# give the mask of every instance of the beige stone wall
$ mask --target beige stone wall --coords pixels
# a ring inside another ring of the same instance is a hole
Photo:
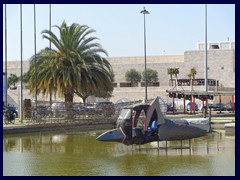
[[[152,69],[157,70],[159,78],[160,86],[158,87],[148,87],[148,97],[153,98],[159,95],[166,98],[166,89],[171,88],[168,86],[170,77],[167,73],[167,68],[179,68],[179,72],[178,79],[188,78],[187,75],[192,67],[196,68],[197,72],[196,78],[204,78],[204,58],[205,56],[204,51],[188,51],[184,52],[184,55],[154,56],[147,56],[147,67]],[[133,68],[140,72],[144,72],[144,57],[108,57],[107,59],[112,66],[115,74],[115,79],[119,86],[115,88],[113,94],[111,101],[115,102],[121,98],[127,98],[131,100],[135,100],[144,99],[145,95],[145,88],[141,86],[132,88],[130,87],[124,88],[120,88],[119,85],[120,82],[125,82],[125,73],[129,70]],[[208,79],[215,79],[219,80],[219,84],[224,87],[228,88],[235,89],[235,49],[230,49],[222,50],[218,49],[214,50],[208,50],[208,68],[209,66],[208,75]],[[20,61],[8,61],[8,74],[13,73],[19,76],[20,74]],[[23,61],[23,72],[27,72],[29,65],[29,61]],[[197,86],[193,88],[196,90],[204,90],[204,87],[197,87]],[[191,87],[184,86],[185,91]],[[76,96],[75,101],[81,101]],[[5,65],[3,61],[3,70],[5,69]]]
[[[8,61],[7,64],[7,72],[9,76],[12,72],[12,74],[17,74],[15,75],[20,76],[21,74],[21,62],[20,60],[18,61]],[[27,72],[29,68],[29,61],[24,60],[22,65],[23,67],[23,73]],[[5,73],[5,61],[3,61],[3,70]]]
[[[111,57],[106,59],[110,62],[111,66],[112,65],[115,76],[115,80],[117,83],[124,82],[125,82],[125,74],[128,70],[133,69],[135,69],[141,73],[144,71],[145,67],[145,61],[144,57]],[[167,68],[175,67],[180,66],[183,64],[184,60],[184,56],[182,55],[167,55],[169,56],[163,55],[165,56],[148,56],[146,57],[147,67],[152,69],[157,70],[162,83],[165,84],[169,82],[165,78],[161,78],[167,74]]]
[[[209,50],[208,53],[208,68],[209,66],[208,74],[208,78],[211,79],[215,79],[219,80],[219,84],[224,87],[235,87],[235,51],[234,49],[222,50],[217,49],[215,50]],[[184,54],[185,59],[184,62],[185,66],[179,70],[185,72],[183,71],[189,72],[189,71],[191,67],[195,67],[198,73],[197,72],[196,78],[204,78],[204,62],[205,52],[203,51],[186,51]],[[181,78],[181,76],[178,77]]]

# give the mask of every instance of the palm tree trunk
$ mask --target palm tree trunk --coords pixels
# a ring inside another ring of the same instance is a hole
[[[178,86],[177,75],[175,73],[175,86],[179,87]]]
[[[71,93],[65,93],[65,103],[72,103],[73,101],[73,94]]]
[[[52,91],[50,91],[50,95],[49,99],[50,107],[52,106]]]
[[[191,91],[193,91],[193,81],[192,77],[190,81],[191,83]]]
[[[72,111],[73,107],[72,109],[73,105],[73,91],[74,90],[70,89],[64,94],[65,98],[65,118],[72,118],[73,116]]]
[[[86,101],[86,100],[88,96],[84,96],[85,97],[82,97],[83,102],[85,105]]]
[[[57,92],[56,88],[54,88],[54,100],[56,100]]]

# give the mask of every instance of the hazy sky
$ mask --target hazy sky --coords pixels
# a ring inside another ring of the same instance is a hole
[[[169,54],[173,55],[177,54],[181,55],[187,50],[195,50],[197,41],[205,42],[205,5],[203,4],[145,4],[98,4],[94,5],[90,4],[52,4],[52,25],[60,25],[65,20],[67,24],[77,23],[87,25],[97,32],[90,35],[100,38],[99,42],[108,53],[110,57],[123,56],[144,56],[143,28],[144,16],[139,12],[145,7],[151,13],[146,16],[147,55],[165,55]],[[207,22],[208,26],[208,41],[227,41],[225,40],[235,41],[235,4],[211,4],[207,6],[208,10]],[[7,4],[7,60],[20,60],[20,4]],[[23,14],[23,60],[28,60],[34,53],[34,4],[22,4]],[[36,4],[36,26],[37,52],[49,45],[48,41],[42,38],[41,30],[49,29],[49,4]],[[5,59],[5,7],[3,4],[3,62]],[[52,31],[59,37],[59,33],[55,27],[52,27]]]

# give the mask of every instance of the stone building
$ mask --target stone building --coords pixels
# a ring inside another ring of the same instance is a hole
[[[150,99],[160,95],[164,99],[168,102],[168,95],[165,90],[173,88],[170,84],[170,76],[167,72],[167,68],[179,68],[178,79],[183,79],[188,80],[187,74],[189,73],[191,68],[195,68],[197,72],[195,78],[200,80],[193,86],[194,90],[204,90],[204,84],[198,84],[204,77],[204,61],[205,53],[204,48],[204,43],[197,43],[197,50],[185,51],[183,55],[169,55],[147,56],[147,68],[148,68],[158,71],[159,82],[155,84],[155,86],[148,87],[148,99]],[[214,82],[213,84],[209,83],[209,91],[235,91],[235,42],[228,41],[224,42],[212,42],[208,43],[208,78]],[[126,72],[131,69],[135,69],[142,73],[144,70],[144,57],[107,57],[107,59],[110,63],[112,65],[115,76],[115,87],[113,93],[113,97],[109,100],[115,103],[118,100],[122,98],[126,98],[130,100],[143,100],[145,97],[145,88],[144,83],[139,83],[137,87],[128,87],[125,77]],[[8,61],[8,75],[12,73],[20,76],[20,61]],[[182,84],[174,88],[188,90],[192,89],[190,85],[184,85]],[[29,65],[29,61],[23,61],[23,72],[27,72]],[[24,99],[27,98],[32,99],[27,90],[24,90]],[[9,95],[16,98],[18,92],[12,93],[9,91]],[[82,100],[75,96],[74,101],[79,102]],[[48,99],[40,95],[38,99],[44,100]],[[3,70],[5,66],[3,61]],[[57,100],[62,100],[57,97]]]
[[[202,47],[200,43],[198,43],[198,50],[186,51],[185,50],[184,55],[152,56],[147,56],[147,67],[157,71],[159,79],[159,86],[152,87],[148,87],[148,98],[153,98],[159,95],[165,99],[167,99],[166,90],[174,87],[169,86],[170,77],[167,73],[167,68],[179,68],[179,72],[178,79],[188,79],[187,75],[190,71],[191,68],[195,68],[197,72],[195,79],[204,79],[205,70],[204,65],[205,51],[201,49]],[[220,90],[225,91],[235,91],[235,42],[219,42],[215,43],[213,42],[208,44],[208,79],[214,80],[218,82],[218,86],[210,83],[208,87],[210,91]],[[133,100],[144,99],[145,95],[145,87],[140,84],[136,87],[121,87],[121,83],[125,82],[125,73],[128,71],[126,70],[135,69],[140,72],[144,72],[144,57],[110,57],[108,59],[112,66],[115,74],[116,86],[114,89],[113,97],[113,101],[119,99],[123,97]],[[205,87],[203,83],[202,85],[194,85],[194,90],[204,90]],[[177,86],[178,89],[190,90],[191,86]],[[224,44],[225,46],[221,45]]]

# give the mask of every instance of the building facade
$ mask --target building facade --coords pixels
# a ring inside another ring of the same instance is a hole
[[[159,86],[152,87],[148,87],[148,97],[153,98],[160,94],[164,98],[166,95],[166,90],[172,88],[169,83],[170,77],[167,72],[167,68],[179,68],[178,79],[188,79],[188,74],[191,68],[195,68],[197,72],[195,78],[203,79],[205,73],[204,64],[204,60],[205,52],[202,50],[197,50],[195,51],[186,51],[184,55],[168,56],[147,56],[147,68],[149,68],[158,71],[159,82]],[[214,87],[217,85],[209,85],[209,90],[229,90],[234,91],[235,87],[235,49],[209,49],[208,52],[208,79],[210,79],[218,81],[218,87]],[[133,100],[144,99],[145,88],[139,84],[138,87],[121,87],[121,82],[125,82],[125,73],[131,69],[135,69],[140,72],[144,72],[144,57],[128,57],[122,58],[117,57],[115,58],[108,58],[108,59],[112,66],[115,74],[116,84],[113,95],[114,101],[122,97],[127,98]],[[174,88],[177,88],[186,90],[190,90],[190,86],[180,86]],[[204,90],[204,85],[200,86],[194,86],[194,90]]]
[[[191,68],[195,68],[197,72],[195,76],[196,79],[203,79],[205,70],[204,65],[205,51],[201,49],[203,45],[201,43],[197,43],[197,50],[185,51],[183,55],[171,55],[151,56],[147,56],[146,63],[148,68],[158,71],[159,82],[154,86],[148,87],[148,99],[151,99],[157,96],[160,96],[168,102],[168,96],[166,92],[167,89],[176,88],[186,90],[192,89],[189,85],[172,87],[169,82],[170,76],[167,72],[167,68],[179,68],[178,79],[188,79],[188,74]],[[235,42],[223,42],[219,43],[209,43],[208,46],[207,56],[208,66],[208,79],[217,80],[218,84],[209,85],[209,91],[221,90],[226,91],[235,91]],[[125,73],[131,69],[135,69],[141,73],[144,71],[144,57],[106,57],[112,66],[115,76],[115,87],[113,92],[113,96],[109,101],[115,102],[122,98],[126,98],[130,100],[143,100],[145,97],[145,87],[143,84],[139,83],[137,87],[126,87]],[[18,76],[20,75],[20,61],[8,61],[8,75],[12,73]],[[27,72],[29,67],[29,61],[23,61],[23,72]],[[193,85],[194,90],[204,90],[204,85]],[[25,89],[23,100],[27,98],[31,99],[31,97]],[[82,99],[75,97],[74,101],[78,102]],[[40,95],[38,99],[45,100],[47,99]],[[60,100],[57,96],[56,100]],[[4,62],[2,67],[5,67]]]

